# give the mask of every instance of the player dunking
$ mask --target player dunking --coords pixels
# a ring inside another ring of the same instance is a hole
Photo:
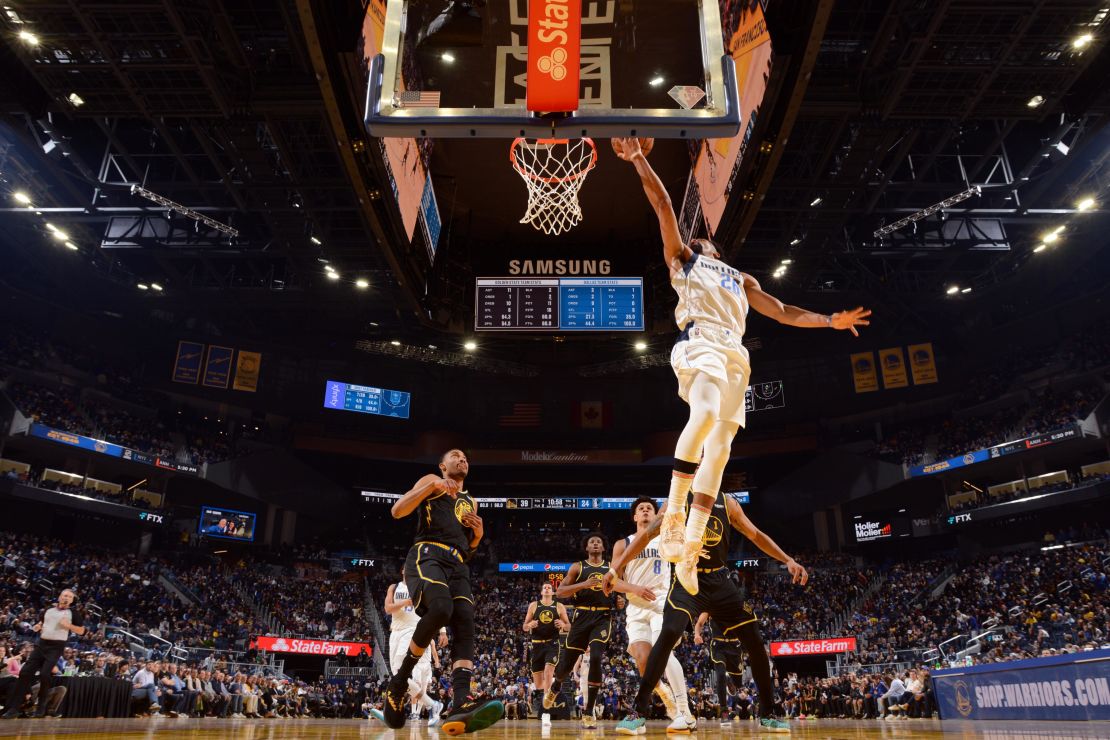
[[[543,705],[546,711],[555,705],[559,689],[573,668],[578,654],[590,651],[588,687],[582,719],[583,729],[595,729],[597,725],[593,712],[595,701],[601,685],[601,672],[603,651],[611,636],[613,612],[613,597],[602,592],[602,580],[610,565],[604,560],[605,542],[603,535],[595,533],[587,536],[584,545],[588,559],[572,564],[557,590],[556,596],[562,600],[573,599],[575,614],[563,650],[559,655],[552,684],[544,694]]]
[[[531,704],[535,705],[545,692],[550,688],[559,654],[559,635],[571,625],[565,607],[554,600],[554,590],[550,582],[545,582],[541,588],[541,599],[529,603],[522,629],[531,636],[530,668],[532,673],[534,686]]]
[[[715,244],[705,239],[695,239],[688,245],[683,242],[668,193],[644,155],[638,138],[614,139],[619,157],[635,166],[645,192],[657,216],[661,230],[665,260],[679,301],[674,315],[682,333],[671,354],[671,363],[679,382],[679,394],[690,406],[690,417],[678,440],[668,502],[668,514],[661,528],[661,557],[677,565],[675,573],[689,594],[697,594],[697,558],[702,546],[702,539],[736,432],[745,422],[744,395],[751,376],[748,352],[742,343],[749,306],[780,323],[796,327],[844,329],[858,336],[856,326],[866,326],[871,312],[861,308],[825,315],[786,305],[763,290],[756,279],[722,262]],[[687,518],[687,493],[693,490],[693,498]]]
[[[389,586],[384,606],[385,612],[391,616],[389,647],[389,657],[391,670],[395,673],[399,671],[405,657],[414,632],[419,621],[406,584],[404,580]],[[421,705],[429,710],[428,726],[432,727],[438,724],[443,703],[431,699],[426,692],[432,675],[432,658],[437,655],[434,647],[425,652],[413,670],[412,675],[408,682],[409,695],[414,705]],[[445,626],[440,629],[439,638],[439,647],[445,647],[447,643],[447,632]]]
[[[713,503],[699,557],[701,588],[698,594],[692,594],[674,577],[667,595],[661,632],[650,653],[632,711],[617,726],[617,733],[633,735],[646,733],[646,716],[651,706],[651,696],[664,671],[670,651],[695,616],[707,612],[720,626],[725,637],[737,636],[746,652],[759,693],[760,724],[764,731],[789,733],[789,725],[773,717],[774,698],[770,663],[757,624],[757,617],[746,607],[741,591],[726,571],[731,530],[735,528],[766,554],[785,564],[795,583],[805,584],[809,579],[805,568],[783,552],[779,546],[751,522],[735,499],[718,492]],[[655,517],[651,525],[638,533],[619,556],[614,558],[611,569],[604,578],[604,590],[611,593],[618,579],[617,574],[658,535],[667,513],[665,504],[660,515]]]
[[[709,656],[715,672],[720,713],[721,726],[730,726],[730,715],[727,701],[729,683],[735,692],[742,688],[742,661],[738,636],[726,636],[716,620],[710,622],[710,636]],[[710,616],[704,611],[698,618],[694,631],[694,644],[704,644],[703,629]]]
[[[430,474],[423,477],[392,506],[392,517],[399,519],[417,511],[417,534],[406,560],[403,573],[419,618],[406,654],[384,693],[383,714],[386,724],[397,730],[405,724],[404,707],[409,678],[432,640],[443,626],[449,626],[452,634],[452,708],[442,719],[442,729],[451,736],[483,729],[504,717],[504,706],[500,701],[470,696],[475,634],[474,609],[468,562],[484,535],[483,522],[476,512],[476,501],[462,488],[470,465],[462,450],[452,449],[443,455],[439,464],[440,475]]]
[[[632,656],[642,676],[649,654],[661,631],[663,619],[664,597],[671,579],[671,566],[660,557],[659,541],[656,537],[619,572],[613,589],[626,594],[629,602],[626,611],[626,628],[628,640],[628,651]],[[668,658],[665,673],[666,684],[658,683],[654,689],[662,700],[672,723],[668,728],[668,733],[688,733],[696,729],[696,719],[690,711],[682,666],[671,652]],[[630,507],[637,534],[649,527],[657,512],[657,505],[651,497],[639,496]],[[613,561],[617,560],[634,537],[630,536],[615,542],[613,550]]]

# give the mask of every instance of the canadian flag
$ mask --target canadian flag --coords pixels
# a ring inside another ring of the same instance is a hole
[[[603,401],[581,401],[577,403],[576,426],[583,429],[605,429],[612,425],[612,412],[611,403]]]

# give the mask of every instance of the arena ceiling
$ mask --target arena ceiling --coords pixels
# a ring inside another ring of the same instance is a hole
[[[523,202],[523,188],[504,160],[505,142],[436,142],[429,161],[444,218],[444,240],[434,265],[404,238],[373,146],[361,126],[362,77],[358,45],[364,9],[359,0],[99,1],[8,2],[2,15],[0,155],[5,281],[100,297],[102,303],[218,325],[223,332],[263,335],[325,332],[336,339],[463,334],[471,322],[474,255],[485,246],[524,238],[515,216]],[[865,301],[888,316],[887,331],[934,324],[1035,276],[1037,285],[1066,279],[1067,269],[1026,270],[1046,232],[1066,227],[1053,249],[1069,249],[1071,271],[1104,256],[1110,181],[1110,48],[1106,0],[768,0],[767,16],[776,54],[768,94],[718,235],[732,261],[767,281],[785,258],[793,263],[774,288],[787,299],[827,311]],[[596,250],[645,250],[654,259],[658,230],[624,165],[604,155],[575,243]],[[681,202],[690,162],[687,144],[663,141],[652,156],[676,202]],[[238,231],[234,238],[132,193],[135,184]],[[978,195],[879,237],[876,230],[975,187]],[[599,360],[620,354],[602,338],[591,343]],[[1092,212],[1077,213],[1076,202],[1094,197]],[[657,266],[647,271],[649,280],[663,280]],[[946,296],[953,284],[973,292]],[[13,199],[25,192],[34,208]],[[69,238],[56,239],[47,222]]]

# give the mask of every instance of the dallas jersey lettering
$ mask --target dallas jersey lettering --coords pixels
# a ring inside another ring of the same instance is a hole
[[[391,633],[408,632],[412,632],[415,628],[419,620],[412,605],[409,605],[398,611],[393,614],[390,629]],[[412,599],[405,581],[397,582],[394,592],[394,601],[399,601]]]
[[[624,580],[633,585],[651,588],[657,596],[656,602],[649,602],[634,594],[625,594],[631,604],[644,609],[662,610],[663,600],[670,578],[670,564],[660,558],[660,538],[656,537],[630,562],[625,567]],[[627,545],[634,539],[630,536],[625,539]]]
[[[672,276],[671,285],[678,295],[678,303],[675,310],[675,318],[680,329],[686,329],[689,324],[707,324],[729,330],[741,339],[746,329],[746,318],[749,308],[741,271],[713,258],[695,254]]]

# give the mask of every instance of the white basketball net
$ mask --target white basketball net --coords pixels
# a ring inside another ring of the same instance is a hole
[[[555,235],[568,230],[579,223],[583,216],[577,196],[589,172],[596,165],[596,150],[592,139],[543,139],[532,141],[518,137],[512,144],[510,158],[514,168],[521,176],[528,188],[528,200],[526,212],[520,223],[529,223],[546,234]]]

